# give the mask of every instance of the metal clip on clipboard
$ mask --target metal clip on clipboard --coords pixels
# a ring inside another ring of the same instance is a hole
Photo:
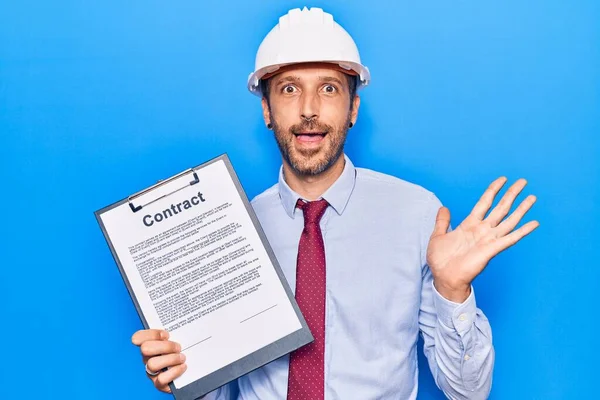
[[[153,203],[168,196],[195,184],[199,183],[199,179],[197,174],[195,170],[190,168],[178,174],[164,180],[160,180],[154,185],[150,187],[136,193],[128,197],[128,202],[131,209],[133,213],[140,211],[143,207]],[[145,204],[136,206],[131,202],[135,199],[153,190],[178,178],[193,171],[194,180],[187,185],[168,193],[161,196]]]

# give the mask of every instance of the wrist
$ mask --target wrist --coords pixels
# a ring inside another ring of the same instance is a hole
[[[471,284],[449,284],[440,280],[434,279],[433,283],[435,287],[439,294],[447,300],[452,302],[461,304],[468,298],[471,293]]]

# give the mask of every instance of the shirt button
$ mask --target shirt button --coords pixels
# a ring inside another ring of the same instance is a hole
[[[460,314],[458,319],[461,321],[466,321],[467,319],[467,315],[463,313],[464,314]]]
[[[471,358],[467,353],[464,357],[464,360],[467,361]]]

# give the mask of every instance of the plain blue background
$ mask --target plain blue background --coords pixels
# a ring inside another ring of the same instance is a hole
[[[130,335],[142,326],[92,212],[175,173],[227,151],[248,194],[251,198],[275,182],[280,162],[272,134],[263,127],[258,99],[246,92],[246,78],[253,68],[255,52],[264,35],[289,8],[305,5],[294,1],[51,1],[3,0],[0,6],[0,179],[2,365],[0,395],[2,399],[161,399],[144,374],[138,351],[130,342]],[[362,106],[357,126],[351,130],[347,150],[355,164],[399,176],[434,191],[451,210],[453,226],[461,222],[488,184],[499,175],[530,180],[524,195],[535,193],[539,201],[525,218],[542,222],[537,231],[494,259],[475,283],[478,304],[491,320],[497,356],[492,399],[591,399],[597,382],[598,261],[593,243],[598,231],[600,191],[600,3],[596,1],[337,1],[314,1],[331,13],[354,37],[373,76],[372,85],[362,92]],[[421,356],[420,399],[442,399]]]

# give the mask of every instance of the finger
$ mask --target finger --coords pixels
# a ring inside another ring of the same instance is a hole
[[[509,212],[516,198],[527,184],[527,182],[525,179],[521,178],[511,186],[502,198],[497,205],[490,213],[486,219],[487,223],[488,221],[492,227],[496,227]]]
[[[531,221],[526,224],[522,226],[518,229],[507,235],[501,238],[498,238],[490,248],[491,255],[490,258],[496,255],[502,251],[512,246],[539,226],[539,221]]]
[[[152,357],[148,359],[146,365],[149,370],[154,373],[160,371],[165,368],[174,366],[184,363],[186,356],[182,353],[174,353],[170,354]]]
[[[170,341],[165,340],[159,341],[150,340],[143,343],[140,345],[142,356],[154,356],[181,352],[181,347],[178,343]]]
[[[155,387],[160,391],[166,393],[171,393],[171,389],[169,385],[162,385],[159,383],[157,381],[158,376],[154,377],[150,376],[149,377],[152,381]]]
[[[506,235],[514,229],[523,217],[531,208],[537,199],[535,195],[530,195],[522,202],[519,205],[512,214],[498,225],[496,231],[497,237],[501,237]]]
[[[168,387],[168,384],[183,374],[187,368],[187,364],[182,364],[169,368],[168,370],[161,373],[154,379],[154,383],[157,388],[161,390],[165,389],[165,386]]]
[[[490,208],[493,203],[495,197],[500,190],[507,181],[507,177],[500,177],[490,184],[479,200],[476,204],[471,212],[471,215],[480,220],[483,220],[487,212]]]
[[[167,331],[158,329],[146,329],[144,330],[139,330],[133,334],[131,339],[132,343],[138,346],[144,342],[150,340],[164,340],[169,338],[169,334]]]
[[[433,232],[431,237],[433,237],[447,233],[448,228],[450,223],[450,210],[446,207],[441,207],[438,211],[434,228]]]
[[[171,393],[171,389],[170,386],[166,385],[168,386],[160,387],[159,386],[158,390],[165,393]]]

